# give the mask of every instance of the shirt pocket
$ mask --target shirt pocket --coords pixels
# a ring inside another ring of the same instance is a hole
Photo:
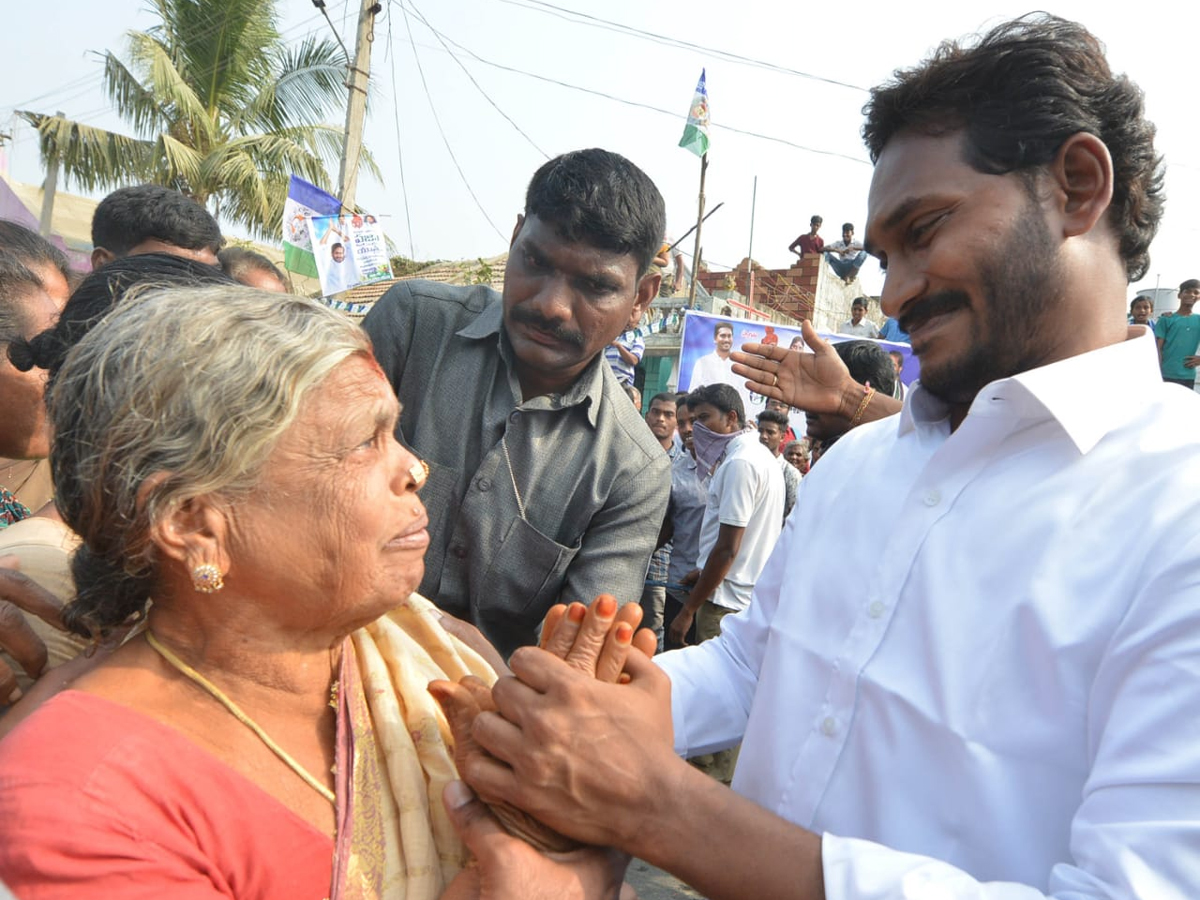
[[[577,555],[581,545],[577,543],[572,547],[565,546],[544,535],[519,516],[513,520],[484,577],[477,603],[480,610],[497,611],[501,610],[540,620],[546,609],[557,601],[568,567]]]

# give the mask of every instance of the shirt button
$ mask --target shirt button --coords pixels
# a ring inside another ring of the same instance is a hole
[[[490,480],[486,478],[479,478],[476,483],[476,485],[479,491],[484,492],[490,491],[492,484]]]
[[[879,601],[875,601],[870,604],[868,611],[871,618],[876,619],[880,618],[883,614],[885,610],[885,607],[883,603]]]
[[[467,551],[465,547],[460,545],[455,545],[450,549],[451,554],[458,559],[462,559],[466,557]]]
[[[832,717],[826,717],[821,724],[821,731],[827,736],[833,736],[837,730],[837,721]]]
[[[517,423],[520,417],[519,411],[514,410],[509,417],[509,421],[513,423]]]
[[[924,502],[926,506],[933,507],[939,504],[941,500],[941,495],[940,491],[936,489],[932,489],[925,495]]]

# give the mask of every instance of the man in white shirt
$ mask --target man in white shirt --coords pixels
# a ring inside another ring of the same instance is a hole
[[[699,358],[693,365],[688,389],[692,390],[705,385],[717,383],[732,384],[739,380],[732,373],[733,362],[730,356],[733,344],[733,327],[727,323],[719,323],[714,326],[714,351]]]
[[[1161,170],[1137,86],[1110,71],[1098,41],[1079,25],[1041,14],[1001,24],[973,45],[942,45],[931,59],[872,92],[864,134],[876,167],[869,198],[868,248],[887,266],[882,304],[910,335],[922,369],[899,416],[855,428],[803,482],[797,505],[743,615],[728,620],[719,639],[662,657],[660,671],[634,653],[629,686],[598,685],[538,651],[518,653],[495,695],[509,722],[490,717],[474,731],[505,765],[467,766],[467,780],[584,841],[617,846],[673,873],[713,899],[759,896],[841,900],[1099,898],[1179,899],[1200,897],[1200,535],[1194,521],[1200,486],[1200,398],[1160,383],[1152,338],[1124,321],[1126,284],[1143,276],[1163,204]],[[687,770],[654,735],[670,703],[677,752],[700,752],[744,741],[732,795]],[[879,547],[847,567],[846,547]],[[787,353],[771,348],[767,356],[783,370]]]
[[[708,497],[700,534],[698,566],[683,582],[692,585],[686,604],[669,626],[671,641],[680,645],[694,618],[699,642],[719,635],[721,620],[728,614],[748,607],[753,586],[779,535],[783,516],[784,488],[783,475],[770,452],[759,441],[756,432],[747,429],[741,398],[730,385],[712,384],[693,391],[686,398],[692,420],[693,444],[699,465],[708,470]]]
[[[877,326],[871,321],[864,317],[867,310],[867,302],[865,298],[859,296],[851,303],[851,319],[843,323],[838,330],[840,334],[848,335],[863,338],[876,339],[880,338],[881,334]]]

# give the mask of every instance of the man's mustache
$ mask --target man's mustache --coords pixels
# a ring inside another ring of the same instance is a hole
[[[918,328],[934,317],[969,305],[969,297],[965,292],[949,290],[930,295],[913,306],[899,320],[899,325],[902,330],[908,333]]]
[[[578,347],[583,347],[585,340],[583,333],[546,319],[532,311],[520,306],[514,306],[510,311],[510,316],[516,321],[533,327],[552,336],[557,340],[574,345]]]

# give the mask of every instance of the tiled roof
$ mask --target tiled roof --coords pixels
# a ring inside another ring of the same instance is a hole
[[[419,279],[461,285],[481,283],[481,277],[491,274],[487,281],[496,291],[503,291],[504,273],[508,253],[485,259],[473,259],[457,261],[438,261],[417,271],[397,278],[360,285],[338,295],[337,300],[354,308],[352,315],[364,315],[371,305],[391,287],[401,281]],[[363,307],[362,313],[356,312]]]

